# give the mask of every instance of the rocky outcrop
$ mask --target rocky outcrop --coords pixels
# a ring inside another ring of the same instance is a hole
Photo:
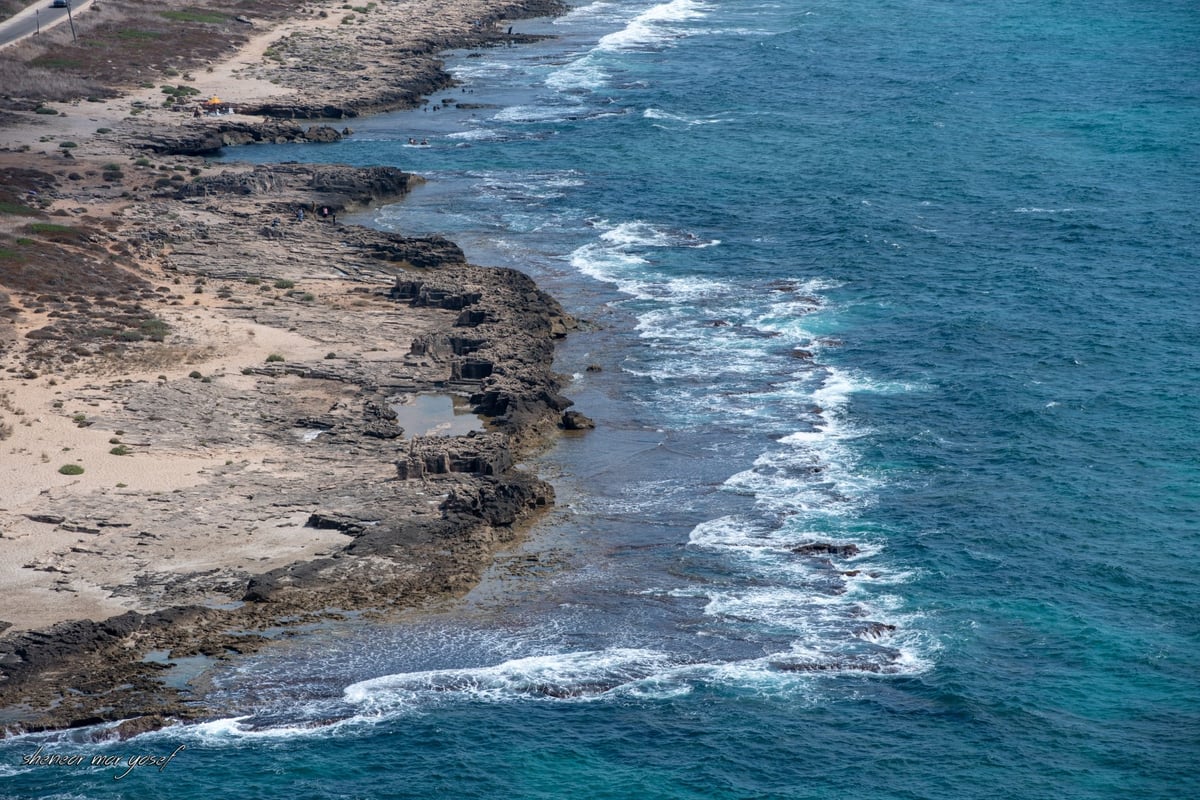
[[[180,187],[176,198],[154,201],[128,213],[123,234],[147,259],[159,259],[173,286],[217,297],[230,329],[264,325],[330,344],[316,358],[249,363],[232,379],[208,375],[200,362],[195,377],[121,383],[107,390],[114,409],[87,421],[119,431],[136,458],[140,447],[162,452],[267,451],[276,454],[253,468],[235,458],[213,465],[195,485],[172,493],[137,494],[134,489],[48,496],[25,520],[104,539],[103,546],[63,550],[33,567],[51,572],[64,588],[84,573],[104,575],[111,567],[137,570],[130,579],[114,576],[101,588],[142,608],[100,623],[84,622],[0,637],[0,705],[25,703],[41,712],[25,716],[25,730],[137,717],[128,730],[205,713],[202,702],[185,704],[160,679],[170,665],[141,657],[151,650],[219,656],[255,649],[262,639],[249,632],[331,609],[376,608],[470,588],[488,564],[497,544],[515,536],[520,524],[554,501],[552,487],[512,466],[519,456],[559,429],[570,402],[552,368],[555,342],[576,324],[551,297],[519,271],[470,266],[454,243],[435,237],[411,238],[312,218],[270,222],[285,209],[323,204],[338,208],[404,194],[413,178],[397,169],[288,165],[224,170]],[[488,427],[462,436],[407,436],[391,405],[399,394],[450,391],[469,399]],[[167,565],[184,536],[207,542],[215,520],[255,545],[249,562],[173,573]],[[319,551],[278,564],[259,565],[259,542],[290,535],[296,524],[331,537]],[[52,683],[38,680],[51,667],[61,676]],[[179,304],[188,296],[167,291],[162,298]],[[279,231],[279,239],[262,237],[262,228]]]
[[[837,544],[825,542],[806,543],[792,548],[792,552],[799,555],[812,556],[828,555],[843,558],[851,557],[860,554],[860,549],[854,544]]]
[[[452,473],[463,473],[487,476],[501,475],[511,468],[514,461],[507,437],[499,434],[482,434],[474,432],[465,437],[420,436],[411,438],[406,453],[396,462],[397,476],[400,480],[420,479],[428,476]]]
[[[381,608],[471,587],[503,541],[554,498],[551,486],[511,464],[567,420],[561,378],[552,371],[554,342],[575,325],[557,303],[520,272],[469,266],[457,245],[437,237],[404,237],[313,218],[316,207],[339,210],[400,197],[419,179],[398,170],[285,164],[204,174],[180,186],[129,187],[141,202],[124,209],[111,245],[157,268],[163,307],[189,303],[184,291],[215,297],[228,331],[250,336],[264,325],[320,345],[320,355],[255,362],[228,376],[201,374],[207,341],[177,345],[199,367],[191,378],[126,381],[96,390],[106,402],[95,423],[122,433],[122,443],[186,457],[203,453],[206,466],[186,488],[168,492],[111,489],[47,494],[27,522],[104,540],[102,546],[63,548],[32,567],[55,575],[55,591],[73,592],[70,580],[84,573],[101,576],[85,589],[136,609],[101,622],[81,621],[0,636],[0,706],[26,709],[14,730],[71,727],[127,718],[114,735],[126,736],[208,713],[200,694],[185,702],[160,679],[173,667],[155,651],[177,658],[198,654],[220,657],[252,651],[266,640],[255,631],[335,614],[330,609]],[[530,40],[498,32],[497,19],[554,13],[563,7],[554,0],[494,4],[456,33],[400,42],[379,31],[316,32],[277,43],[284,58],[264,65],[267,79],[304,90],[304,101],[280,100],[238,110],[279,119],[341,118],[422,103],[422,96],[451,82],[432,53],[442,49]],[[198,117],[167,129],[150,129],[137,120],[122,124],[121,141],[137,149],[162,154],[211,155],[227,145],[256,142],[334,141],[347,133],[329,125]],[[464,436],[407,438],[388,404],[397,393],[448,389],[471,399],[477,413],[488,416],[487,431]],[[191,552],[200,561],[219,548],[246,545],[250,558],[184,572],[171,571],[178,547],[199,543]],[[174,370],[182,356],[162,351],[133,354],[160,358]],[[296,556],[299,531],[320,543]],[[252,465],[242,452],[269,453]],[[236,458],[212,458],[223,449]]]
[[[591,429],[595,428],[595,422],[585,415],[577,411],[565,411],[562,416],[561,427],[565,430],[575,431]]]
[[[343,133],[336,128],[326,125],[313,125],[302,127],[295,123],[272,120],[261,122],[226,119],[195,119],[174,128],[140,128],[128,141],[135,148],[163,155],[206,156],[218,153],[223,147],[257,143],[330,143],[343,139]]]
[[[162,155],[207,156],[217,154],[226,143],[216,131],[200,127],[183,127],[179,128],[163,128],[148,130],[129,139],[129,143],[132,147]]]
[[[178,199],[197,197],[218,200],[225,196],[267,200],[278,198],[295,207],[303,197],[303,205],[311,209],[324,206],[339,211],[351,207],[398,199],[408,193],[413,186],[421,182],[421,178],[392,167],[352,167],[337,165],[314,165],[288,164],[284,165],[257,166],[249,170],[226,170],[213,175],[203,175],[177,189],[175,195]],[[368,231],[362,237],[365,250],[373,255],[392,249],[433,266],[452,260],[458,262],[465,260],[457,247],[443,239],[433,237],[423,240],[380,234],[383,243],[378,242],[374,232]],[[422,255],[430,248],[438,252],[434,258]]]
[[[294,32],[271,45],[278,61],[258,67],[258,76],[298,90],[288,97],[240,106],[240,113],[280,119],[348,119],[371,113],[416,108],[436,92],[453,85],[454,81],[435,54],[441,51],[464,48],[498,46],[537,41],[546,37],[510,33],[499,25],[501,20],[550,16],[565,12],[566,6],[557,0],[517,0],[471,10],[469,18],[460,18],[457,25],[441,25],[438,33],[410,36],[403,31],[378,27]],[[449,19],[458,10],[446,7],[442,14]]]

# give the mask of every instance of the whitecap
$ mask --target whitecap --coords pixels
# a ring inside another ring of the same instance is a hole
[[[516,698],[587,699],[599,696],[660,673],[674,662],[672,658],[661,652],[642,649],[616,648],[607,650],[560,653],[519,658],[491,666],[436,670],[394,674],[355,683],[345,689],[343,695],[346,702],[365,708],[387,708],[412,704],[431,694],[451,694],[489,701],[504,701]]]
[[[496,122],[507,123],[532,123],[563,122],[570,118],[579,116],[585,111],[585,107],[581,105],[566,106],[556,105],[518,105],[499,110],[491,119]]]
[[[644,110],[642,114],[643,118],[647,119],[669,121],[682,123],[688,125],[706,125],[722,123],[730,121],[729,117],[718,117],[692,118],[668,112],[661,109],[651,107]]]
[[[685,30],[671,24],[693,20],[705,16],[708,6],[695,0],[672,0],[668,2],[653,6],[637,16],[623,29],[602,37],[599,42],[598,49],[610,51],[631,50],[663,45],[686,34]]]
[[[544,82],[547,87],[562,92],[585,91],[596,90],[606,85],[611,77],[608,71],[598,63],[592,55],[588,54],[554,71],[545,78]]]
[[[505,135],[500,132],[493,129],[485,128],[475,128],[473,129],[446,134],[446,138],[450,139],[470,141],[492,141],[504,139]]]

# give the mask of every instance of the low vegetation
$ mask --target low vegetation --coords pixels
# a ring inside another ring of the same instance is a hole
[[[160,0],[124,0],[120,3],[101,3],[74,19],[78,41],[74,43],[69,25],[60,25],[6,49],[0,61],[0,109],[34,110],[26,101],[55,102],[115,96],[109,88],[159,84],[162,78],[181,75],[235,52],[256,29],[233,21],[235,17],[247,14],[266,23],[295,16],[299,0],[199,0]],[[18,0],[0,0],[0,19],[4,16],[3,7]]]

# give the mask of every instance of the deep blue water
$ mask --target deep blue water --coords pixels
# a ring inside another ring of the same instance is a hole
[[[576,378],[568,392],[599,425],[589,436],[567,439],[533,465],[556,483],[561,504],[515,553],[534,574],[516,577],[501,563],[469,598],[388,624],[355,623],[303,637],[218,673],[213,680],[245,716],[99,748],[49,736],[0,743],[0,795],[16,797],[343,798],[1180,798],[1200,796],[1200,415],[1197,188],[1200,184],[1200,13],[1191,2],[953,3],[894,0],[792,3],[613,0],[517,29],[558,35],[552,42],[451,57],[462,87],[438,95],[490,107],[410,112],[356,122],[356,135],[334,146],[246,148],[235,157],[395,164],[431,178],[404,203],[363,214],[358,221],[404,232],[449,234],[478,262],[525,268],[591,325],[562,346],[558,368]],[[21,768],[19,758],[41,744],[50,752],[165,753],[189,745],[161,774],[146,769],[116,783],[111,769]],[[805,544],[854,545],[858,552],[793,553]]]

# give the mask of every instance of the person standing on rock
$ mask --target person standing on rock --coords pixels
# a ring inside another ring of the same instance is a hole
[[[304,208],[299,208],[296,213],[296,217],[298,222],[304,222]]]

